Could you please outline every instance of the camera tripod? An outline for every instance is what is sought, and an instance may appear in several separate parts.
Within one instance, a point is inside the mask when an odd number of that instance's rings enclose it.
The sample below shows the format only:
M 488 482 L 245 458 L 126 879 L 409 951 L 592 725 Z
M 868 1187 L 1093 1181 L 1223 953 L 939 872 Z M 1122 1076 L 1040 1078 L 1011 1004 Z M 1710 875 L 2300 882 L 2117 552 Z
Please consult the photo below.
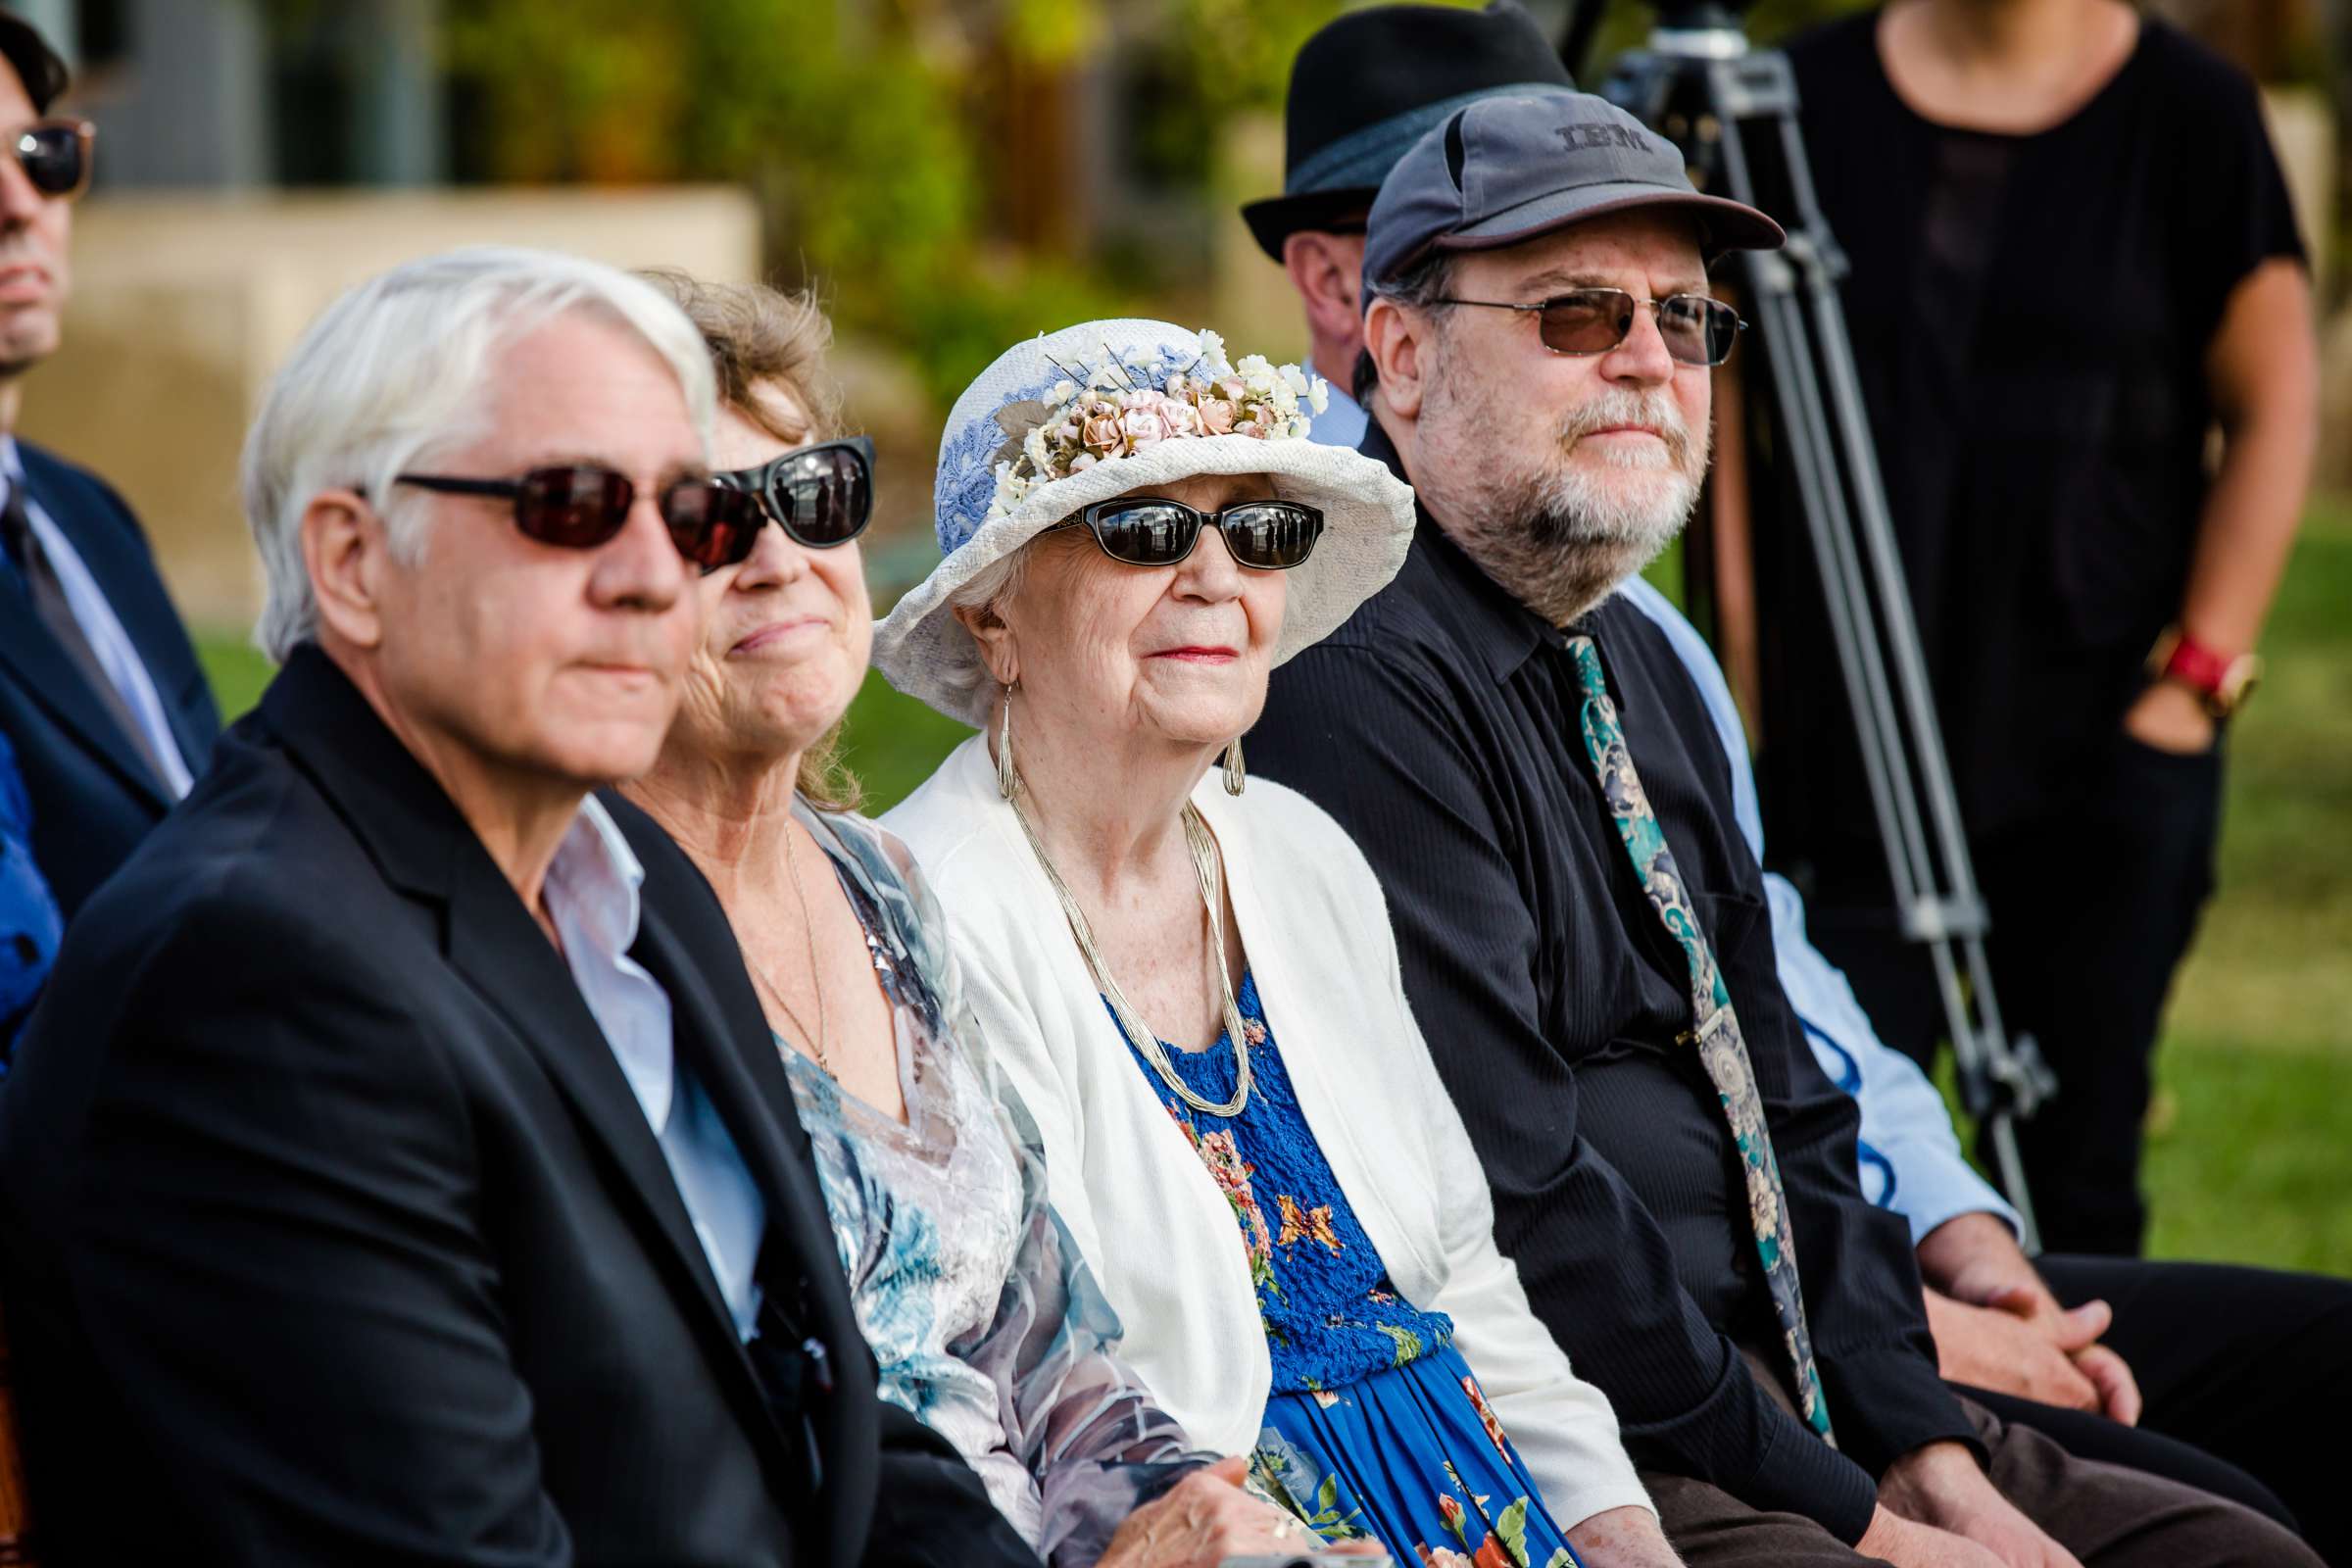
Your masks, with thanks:
M 1740 253 L 1741 281 L 1756 316 L 1770 377 L 1770 415 L 1808 530 L 1903 934 L 1928 949 L 1939 987 L 1963 1104 L 1984 1132 L 2005 1193 L 2022 1217 L 2029 1252 L 2039 1245 L 2014 1130 L 2056 1087 L 2032 1038 L 2006 1036 L 1984 949 L 1990 919 L 1975 879 L 1838 290 L 1847 266 L 1817 202 L 1797 119 L 1798 102 L 1791 66 L 1784 53 L 1750 49 L 1734 3 L 1663 4 L 1646 48 L 1624 56 L 1600 91 L 1679 146 L 1703 188 L 1774 214 L 1789 234 L 1784 251 Z M 1606 0 L 1582 0 L 1563 52 L 1575 69 Z

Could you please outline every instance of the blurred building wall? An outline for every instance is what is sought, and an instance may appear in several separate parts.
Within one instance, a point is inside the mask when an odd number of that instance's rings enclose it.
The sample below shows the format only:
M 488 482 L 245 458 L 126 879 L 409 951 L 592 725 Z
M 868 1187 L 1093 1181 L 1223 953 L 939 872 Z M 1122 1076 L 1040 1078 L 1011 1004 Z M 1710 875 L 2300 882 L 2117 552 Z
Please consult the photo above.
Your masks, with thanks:
M 89 200 L 76 214 L 74 291 L 62 351 L 26 376 L 22 434 L 104 474 L 143 517 L 181 612 L 193 622 L 222 627 L 248 623 L 259 607 L 258 567 L 237 500 L 236 466 L 246 424 L 267 380 L 312 317 L 345 287 L 399 261 L 465 243 L 494 242 L 555 247 L 627 267 L 675 266 L 719 279 L 750 279 L 759 270 L 759 216 L 750 195 L 732 188 L 693 187 L 647 191 L 507 191 L 164 196 L 120 194 Z

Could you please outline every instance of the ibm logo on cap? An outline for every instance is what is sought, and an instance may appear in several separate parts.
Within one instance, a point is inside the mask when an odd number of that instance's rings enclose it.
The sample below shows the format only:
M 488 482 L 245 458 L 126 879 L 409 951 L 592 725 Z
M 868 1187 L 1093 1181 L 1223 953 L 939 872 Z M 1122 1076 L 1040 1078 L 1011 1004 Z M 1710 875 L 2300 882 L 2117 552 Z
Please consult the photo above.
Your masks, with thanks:
M 1655 144 L 1639 128 L 1609 120 L 1576 122 L 1557 127 L 1557 132 L 1568 151 L 1618 147 L 1644 153 L 1656 151 Z

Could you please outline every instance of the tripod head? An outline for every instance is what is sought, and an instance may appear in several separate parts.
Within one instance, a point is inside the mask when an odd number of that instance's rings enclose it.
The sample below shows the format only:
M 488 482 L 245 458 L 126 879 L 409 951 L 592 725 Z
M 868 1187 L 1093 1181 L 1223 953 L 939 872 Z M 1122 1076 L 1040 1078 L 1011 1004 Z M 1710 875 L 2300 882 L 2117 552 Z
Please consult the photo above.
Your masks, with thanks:
M 1726 27 L 1737 29 L 1742 28 L 1741 15 L 1752 7 L 1756 0 L 1653 0 L 1652 9 L 1658 13 L 1657 26 L 1677 30 L 1709 30 Z
M 1685 59 L 1734 59 L 1749 51 L 1742 16 L 1755 0 L 1655 0 L 1656 22 L 1649 39 L 1649 51 L 1662 57 Z
M 1747 52 L 1743 16 L 1757 0 L 1647 0 L 1656 18 L 1646 54 L 1689 59 L 1733 59 Z M 1574 77 L 1582 83 L 1609 0 L 1572 0 L 1570 19 L 1560 55 Z M 1604 95 L 1615 97 L 1604 87 Z

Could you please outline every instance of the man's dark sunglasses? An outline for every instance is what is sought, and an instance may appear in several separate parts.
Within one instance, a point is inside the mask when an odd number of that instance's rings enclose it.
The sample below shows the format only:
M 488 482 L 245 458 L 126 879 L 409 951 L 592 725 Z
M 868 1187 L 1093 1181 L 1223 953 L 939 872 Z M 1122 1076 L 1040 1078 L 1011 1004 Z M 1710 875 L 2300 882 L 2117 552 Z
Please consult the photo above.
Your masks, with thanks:
M 615 538 L 625 525 L 638 492 L 630 478 L 605 467 L 584 465 L 548 466 L 530 470 L 515 480 L 408 473 L 397 476 L 397 482 L 437 492 L 511 500 L 516 527 L 526 538 L 564 549 L 596 549 Z M 762 521 L 756 496 L 707 477 L 677 479 L 660 493 L 659 510 L 681 556 L 706 573 L 742 561 L 750 554 Z
M 1148 567 L 1169 566 L 1185 561 L 1194 550 L 1204 524 L 1216 526 L 1235 562 L 1246 567 L 1264 570 L 1289 569 L 1306 562 L 1325 524 L 1322 513 L 1313 507 L 1280 500 L 1240 501 L 1212 514 L 1167 498 L 1115 498 L 1095 504 L 1055 527 L 1086 526 L 1103 553 L 1120 563 Z
M 1531 304 L 1454 299 L 1440 299 L 1441 304 L 1512 310 L 1537 315 L 1541 341 L 1549 351 L 1566 356 L 1591 356 L 1608 352 L 1626 341 L 1641 308 L 1647 307 L 1655 314 L 1658 329 L 1672 359 L 1685 364 L 1708 367 L 1724 364 L 1744 324 L 1731 305 L 1702 295 L 1681 294 L 1658 300 L 1642 299 L 1622 289 L 1593 287 L 1577 289 Z
M 86 188 L 91 174 L 95 127 L 88 122 L 66 120 L 40 120 L 16 132 L 13 153 L 28 182 L 46 198 L 71 199 Z
M 714 474 L 715 483 L 755 495 L 767 514 L 796 542 L 809 549 L 830 549 L 852 541 L 864 531 L 872 514 L 874 450 L 871 439 L 860 436 L 823 442 L 790 451 L 759 466 Z

